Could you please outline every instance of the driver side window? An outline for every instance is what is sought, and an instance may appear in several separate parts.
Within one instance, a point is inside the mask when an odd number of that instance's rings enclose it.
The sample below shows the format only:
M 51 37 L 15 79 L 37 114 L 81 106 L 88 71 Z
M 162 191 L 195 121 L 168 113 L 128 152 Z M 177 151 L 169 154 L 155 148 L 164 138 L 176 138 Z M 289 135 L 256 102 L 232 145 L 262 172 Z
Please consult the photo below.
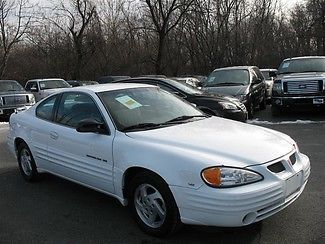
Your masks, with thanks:
M 101 123 L 105 123 L 98 108 L 95 103 L 89 95 L 83 93 L 69 92 L 63 94 L 59 105 L 57 114 L 56 118 L 56 122 L 63 125 L 75 128 L 77 128 L 80 123 L 86 120 L 90 119 L 95 120 Z

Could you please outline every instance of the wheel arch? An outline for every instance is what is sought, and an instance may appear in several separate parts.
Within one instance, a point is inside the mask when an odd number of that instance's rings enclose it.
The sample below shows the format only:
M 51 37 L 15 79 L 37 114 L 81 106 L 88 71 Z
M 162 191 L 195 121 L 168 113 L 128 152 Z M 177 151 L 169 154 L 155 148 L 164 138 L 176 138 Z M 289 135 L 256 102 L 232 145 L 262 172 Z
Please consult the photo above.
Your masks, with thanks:
M 124 172 L 122 180 L 123 192 L 123 197 L 124 199 L 128 199 L 127 191 L 128 191 L 129 184 L 134 177 L 138 174 L 145 172 L 152 174 L 160 178 L 168 185 L 166 181 L 157 173 L 147 168 L 137 166 L 133 166 L 131 167 L 130 167 Z
M 26 141 L 22 138 L 20 137 L 16 137 L 14 141 L 14 147 L 16 155 L 18 154 L 18 149 L 19 145 L 22 145 L 20 144 L 25 143 L 27 145 Z

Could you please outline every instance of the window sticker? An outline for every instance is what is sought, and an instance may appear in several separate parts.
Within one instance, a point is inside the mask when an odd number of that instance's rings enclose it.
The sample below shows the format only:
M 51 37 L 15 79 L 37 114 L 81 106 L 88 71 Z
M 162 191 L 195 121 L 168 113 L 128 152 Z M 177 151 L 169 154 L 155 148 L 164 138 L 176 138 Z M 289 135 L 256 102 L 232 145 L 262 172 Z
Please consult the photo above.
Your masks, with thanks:
M 43 88 L 45 88 L 45 84 L 41 83 L 40 82 L 40 87 Z
M 134 109 L 140 107 L 142 107 L 142 105 L 130 97 L 126 95 L 124 96 L 123 96 L 115 98 L 115 100 L 116 100 L 129 109 Z
M 288 68 L 290 64 L 289 62 L 284 62 L 282 66 L 282 68 Z

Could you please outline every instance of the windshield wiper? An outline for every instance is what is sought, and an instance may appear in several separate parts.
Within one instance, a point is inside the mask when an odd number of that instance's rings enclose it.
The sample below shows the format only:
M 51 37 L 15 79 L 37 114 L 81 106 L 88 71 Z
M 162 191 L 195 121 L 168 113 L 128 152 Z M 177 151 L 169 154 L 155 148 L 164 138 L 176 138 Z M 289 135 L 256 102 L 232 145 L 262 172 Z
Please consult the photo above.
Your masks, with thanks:
M 165 123 L 162 124 L 167 124 L 175 122 L 184 121 L 194 118 L 206 118 L 210 116 L 208 115 L 193 115 L 189 116 L 187 115 L 183 115 L 185 116 L 180 116 L 165 122 Z
M 246 85 L 243 83 L 229 82 L 224 82 L 220 83 L 217 83 L 209 85 L 206 86 L 208 87 L 218 86 L 227 85 Z
M 140 124 L 136 124 L 134 125 L 128 126 L 122 129 L 121 131 L 124 132 L 130 131 L 138 129 L 155 128 L 159 127 L 163 124 L 149 123 L 138 123 Z

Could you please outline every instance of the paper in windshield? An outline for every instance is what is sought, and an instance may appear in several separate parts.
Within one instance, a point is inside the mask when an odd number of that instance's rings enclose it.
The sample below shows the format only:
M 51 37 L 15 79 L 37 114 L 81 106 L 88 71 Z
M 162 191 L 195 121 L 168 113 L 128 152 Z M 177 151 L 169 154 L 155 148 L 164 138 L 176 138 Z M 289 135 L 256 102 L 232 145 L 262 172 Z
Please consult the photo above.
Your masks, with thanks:
M 116 100 L 129 109 L 134 109 L 142 106 L 141 104 L 130 97 L 126 95 L 124 96 L 123 96 L 115 98 L 115 100 Z

